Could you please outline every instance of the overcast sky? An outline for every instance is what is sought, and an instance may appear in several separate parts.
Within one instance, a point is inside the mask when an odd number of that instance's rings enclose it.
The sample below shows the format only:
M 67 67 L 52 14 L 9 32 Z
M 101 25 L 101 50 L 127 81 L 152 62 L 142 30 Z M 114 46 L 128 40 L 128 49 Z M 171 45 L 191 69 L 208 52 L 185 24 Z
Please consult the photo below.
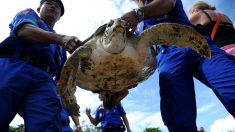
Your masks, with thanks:
M 128 0 L 64 0 L 65 10 L 65 14 L 54 28 L 58 33 L 77 36 L 79 39 L 83 40 L 90 36 L 97 28 L 111 19 L 119 17 L 125 12 L 130 10 L 136 7 L 136 5 Z M 160 127 L 164 132 L 168 132 L 162 121 L 159 106 L 160 101 L 159 96 L 158 73 L 157 72 L 146 81 L 135 88 L 130 90 L 129 94 L 122 102 L 125 109 L 133 132 L 141 132 L 148 127 Z M 209 132 L 220 132 L 230 130 L 235 130 L 235 122 L 216 97 L 211 90 L 195 79 L 197 106 L 198 115 L 197 118 L 197 123 L 198 127 L 202 126 Z M 39 0 L 8 0 L 0 4 L 0 40 L 2 41 L 9 33 L 8 25 L 17 12 L 30 7 L 34 9 L 39 5 Z M 81 107 L 81 123 L 86 124 L 90 124 L 85 114 L 85 107 L 91 107 L 93 115 L 96 108 L 100 103 L 97 95 L 85 90 L 78 88 L 76 94 L 78 102 Z M 235 22 L 235 0 L 206 0 L 211 4 L 217 7 L 218 10 L 226 14 Z M 182 0 L 187 13 L 191 4 L 197 0 Z M 23 123 L 23 120 L 18 116 L 12 121 L 11 125 L 15 125 Z

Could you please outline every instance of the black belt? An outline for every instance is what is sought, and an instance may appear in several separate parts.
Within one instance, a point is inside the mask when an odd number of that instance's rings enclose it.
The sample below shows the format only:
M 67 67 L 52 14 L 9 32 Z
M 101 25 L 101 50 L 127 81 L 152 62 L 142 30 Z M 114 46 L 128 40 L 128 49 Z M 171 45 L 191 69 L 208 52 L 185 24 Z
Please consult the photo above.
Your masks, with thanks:
M 125 126 L 122 124 L 119 124 L 115 125 L 109 125 L 104 128 L 105 132 L 109 132 L 113 130 L 119 130 L 120 132 L 124 132 L 125 130 Z
M 50 68 L 49 64 L 45 63 L 47 62 L 45 61 L 39 57 L 33 54 L 25 53 L 21 53 L 18 55 L 17 56 L 17 57 L 13 55 L 15 55 L 14 52 L 0 52 L 0 58 L 16 58 L 20 60 L 24 61 L 29 64 L 40 69 L 49 73 L 52 71 L 51 66 Z

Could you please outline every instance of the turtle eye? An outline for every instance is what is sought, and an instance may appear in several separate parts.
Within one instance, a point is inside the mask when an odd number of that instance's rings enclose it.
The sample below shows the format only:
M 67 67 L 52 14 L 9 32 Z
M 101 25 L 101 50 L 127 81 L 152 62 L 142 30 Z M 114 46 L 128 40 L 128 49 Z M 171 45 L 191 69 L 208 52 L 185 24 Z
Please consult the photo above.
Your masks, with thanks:
M 114 21 L 115 20 L 110 20 L 109 24 L 108 22 L 108 27 L 111 27 L 113 25 Z

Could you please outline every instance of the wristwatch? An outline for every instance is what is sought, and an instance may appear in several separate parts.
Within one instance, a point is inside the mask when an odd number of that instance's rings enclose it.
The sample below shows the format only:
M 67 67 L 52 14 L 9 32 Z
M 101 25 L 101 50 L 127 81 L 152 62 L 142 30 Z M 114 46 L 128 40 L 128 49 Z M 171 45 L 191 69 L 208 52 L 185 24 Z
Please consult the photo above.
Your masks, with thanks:
M 134 10 L 139 22 L 143 20 L 144 18 L 144 13 L 142 9 L 141 8 L 138 8 L 134 9 Z

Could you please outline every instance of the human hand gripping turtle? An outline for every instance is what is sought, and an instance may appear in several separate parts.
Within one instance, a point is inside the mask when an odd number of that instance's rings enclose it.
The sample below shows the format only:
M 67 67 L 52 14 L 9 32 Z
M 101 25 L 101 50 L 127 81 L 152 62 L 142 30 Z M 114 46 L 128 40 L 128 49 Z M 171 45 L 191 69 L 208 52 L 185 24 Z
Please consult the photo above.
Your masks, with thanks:
M 128 89 L 136 87 L 140 83 L 149 78 L 153 74 L 156 69 L 156 60 L 151 46 L 160 44 L 163 45 L 171 45 L 183 48 L 192 48 L 204 57 L 210 57 L 210 49 L 204 37 L 190 27 L 183 25 L 171 23 L 158 24 L 149 29 L 144 31 L 140 36 L 130 35 L 126 35 L 129 31 L 130 26 L 126 21 L 119 19 L 114 19 L 109 22 L 99 27 L 89 38 L 82 42 L 84 44 L 76 49 L 70 56 L 63 67 L 60 79 L 58 82 L 58 88 L 64 105 L 71 113 L 75 114 L 78 110 L 73 107 L 77 103 L 74 94 L 76 90 L 76 85 L 83 89 L 91 91 L 100 94 L 103 101 L 104 107 L 108 109 L 120 102 L 128 93 Z
M 69 52 L 70 54 L 81 45 L 81 41 L 76 37 L 74 36 L 70 36 L 62 35 L 59 40 L 59 42 L 58 42 L 60 46 L 61 46 Z

